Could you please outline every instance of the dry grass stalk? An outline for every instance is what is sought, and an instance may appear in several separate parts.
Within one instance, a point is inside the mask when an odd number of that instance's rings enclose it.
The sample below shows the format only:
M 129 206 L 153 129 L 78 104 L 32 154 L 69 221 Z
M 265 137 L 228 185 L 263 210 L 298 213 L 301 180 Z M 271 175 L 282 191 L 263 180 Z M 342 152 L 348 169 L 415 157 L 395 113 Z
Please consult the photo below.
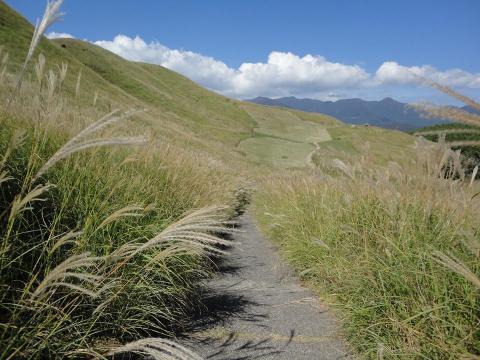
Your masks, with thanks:
M 66 244 L 75 244 L 78 237 L 84 233 L 81 231 L 70 231 L 61 236 L 58 240 L 54 243 L 49 252 L 51 255 L 56 250 Z
M 79 151 L 94 147 L 116 145 L 144 145 L 147 140 L 145 136 L 133 137 L 119 137 L 105 138 L 85 139 L 94 133 L 99 131 L 107 126 L 126 119 L 141 111 L 129 111 L 120 116 L 115 116 L 119 111 L 114 111 L 90 125 L 71 139 L 56 152 L 38 171 L 32 180 L 33 182 L 45 173 L 45 172 L 59 161 Z
M 477 165 L 476 165 L 473 170 L 472 172 L 471 179 L 469 185 L 469 187 L 472 187 L 474 183 L 476 176 L 479 170 L 479 166 Z
M 6 72 L 7 64 L 9 56 L 8 52 L 4 52 L 4 48 L 2 45 L 0 48 L 0 55 L 1 59 L 0 64 L 0 83 L 2 83 Z
M 27 67 L 39 43 L 41 38 L 47 29 L 55 22 L 64 15 L 59 10 L 64 0 L 55 0 L 53 1 L 48 1 L 44 15 L 41 21 L 37 22 L 27 55 L 23 64 L 20 72 L 18 78 L 14 91 L 12 93 L 8 104 L 10 104 L 13 99 L 16 95 L 16 93 L 20 90 Z
M 3 80 L 5 76 L 7 68 L 8 58 L 9 56 L 7 52 L 3 57 L 1 64 L 0 71 L 0 83 L 3 83 Z
M 87 252 L 81 254 L 71 256 L 61 263 L 48 273 L 32 294 L 30 300 L 36 300 L 49 294 L 56 291 L 57 288 L 64 287 L 88 295 L 95 298 L 103 288 L 95 292 L 84 286 L 89 285 L 95 288 L 99 288 L 105 278 L 95 271 L 99 266 L 99 262 L 104 260 L 104 258 L 92 256 Z M 83 272 L 79 272 L 83 269 L 93 269 L 94 273 Z M 78 285 L 73 282 L 64 282 L 68 278 L 83 285 Z
M 475 275 L 462 261 L 452 255 L 449 256 L 439 251 L 434 251 L 433 256 L 434 260 L 440 264 L 454 272 L 463 277 L 470 282 L 476 287 L 480 290 L 480 278 Z
M 129 205 L 114 212 L 105 219 L 97 228 L 97 230 L 98 230 L 110 224 L 119 219 L 127 217 L 138 217 L 143 215 L 139 212 L 143 212 L 144 208 L 140 206 L 136 205 Z
M 38 60 L 36 64 L 35 65 L 35 73 L 39 86 L 43 85 L 42 84 L 44 73 L 45 68 L 45 64 L 46 60 L 44 55 L 41 52 L 38 57 Z
M 150 357 L 156 360 L 202 360 L 202 357 L 201 357 L 190 350 L 172 341 L 159 338 L 147 338 L 139 340 L 124 345 L 110 351 L 107 355 L 109 356 L 113 356 L 118 354 L 127 353 L 142 355 Z
M 438 90 L 466 104 L 479 111 L 480 111 L 480 103 L 479 103 L 468 97 L 455 91 L 451 88 L 434 82 L 430 82 L 429 85 Z
M 57 64 L 59 74 L 59 78 L 58 85 L 59 89 L 61 90 L 62 87 L 67 75 L 68 71 L 68 63 L 66 63 L 62 62 L 61 66 L 58 66 Z
M 46 201 L 40 197 L 43 193 L 49 190 L 55 186 L 51 184 L 46 185 L 38 185 L 23 197 L 17 196 L 13 202 L 11 207 L 9 221 L 13 221 L 18 215 L 27 210 L 32 208 L 27 206 L 34 201 Z
M 231 241 L 225 240 L 214 234 L 217 233 L 230 233 L 234 231 L 226 227 L 227 223 L 224 218 L 225 207 L 220 207 L 209 207 L 195 211 L 174 223 L 170 225 L 164 230 L 156 236 L 144 243 L 129 243 L 125 244 L 111 254 L 113 260 L 126 257 L 131 258 L 142 252 L 165 246 L 174 244 L 183 249 L 188 249 L 194 252 L 218 254 L 224 254 L 225 252 L 217 247 L 221 245 L 226 246 L 231 246 Z
M 77 99 L 80 95 L 81 78 L 82 76 L 82 69 L 80 69 L 77 78 L 75 92 L 75 96 Z
M 480 116 L 475 114 L 470 113 L 462 110 L 450 107 L 440 107 L 429 104 L 413 104 L 412 107 L 429 118 L 438 118 L 447 119 L 458 122 L 468 124 L 466 125 L 480 126 Z

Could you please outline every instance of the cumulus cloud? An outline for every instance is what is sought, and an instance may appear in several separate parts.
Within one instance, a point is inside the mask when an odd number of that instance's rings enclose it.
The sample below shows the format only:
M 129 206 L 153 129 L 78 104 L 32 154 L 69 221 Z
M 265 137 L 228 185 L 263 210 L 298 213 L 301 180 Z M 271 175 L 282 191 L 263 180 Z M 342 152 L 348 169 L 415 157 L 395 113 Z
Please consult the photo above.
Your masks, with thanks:
M 480 88 L 480 73 L 474 74 L 458 69 L 452 69 L 444 71 L 438 71 L 435 67 L 428 65 L 405 67 L 393 61 L 389 61 L 383 63 L 378 69 L 375 74 L 375 81 L 380 84 L 409 84 L 421 82 L 422 77 L 448 86 L 454 86 L 470 88 Z
M 45 36 L 50 39 L 65 38 L 75 38 L 74 36 L 68 33 L 50 32 L 45 35 Z
M 270 96 L 300 95 L 329 92 L 331 90 L 358 86 L 369 78 L 369 74 L 363 69 L 357 65 L 348 65 L 330 62 L 323 57 L 308 55 L 301 57 L 291 53 L 279 52 L 271 52 L 266 63 L 243 63 L 235 73 L 234 92 L 241 94 L 248 94 L 259 93 Z
M 213 58 L 189 51 L 171 49 L 157 42 L 146 43 L 141 37 L 130 38 L 124 35 L 118 35 L 111 41 L 98 41 L 94 43 L 129 60 L 146 62 L 161 65 L 178 72 L 211 89 L 235 97 L 253 97 L 258 95 L 273 96 L 302 95 L 329 92 L 335 89 L 360 85 L 371 76 L 363 69 L 357 65 L 348 65 L 326 61 L 325 57 L 308 55 L 301 57 L 291 53 L 279 52 L 271 52 L 266 63 L 244 63 L 237 69 L 230 68 L 224 63 Z
M 384 62 L 373 75 L 358 65 L 332 62 L 319 55 L 309 55 L 301 56 L 288 52 L 271 52 L 266 62 L 252 63 L 243 63 L 236 69 L 228 66 L 223 62 L 208 56 L 189 51 L 171 49 L 156 41 L 148 43 L 138 36 L 134 38 L 119 34 L 112 41 L 98 41 L 94 43 L 129 60 L 158 64 L 182 74 L 210 89 L 232 97 L 247 98 L 261 95 L 270 97 L 293 96 L 324 98 L 331 98 L 332 92 L 351 92 L 355 90 L 392 85 L 401 85 L 418 83 L 421 76 L 447 85 L 474 88 L 480 88 L 480 74 L 474 74 L 458 69 L 440 71 L 429 65 L 406 67 L 392 61 Z
M 234 71 L 222 62 L 207 56 L 201 55 L 190 51 L 186 51 L 171 49 L 157 42 L 152 42 L 148 44 L 138 36 L 133 38 L 123 35 L 118 35 L 111 41 L 96 41 L 95 44 L 104 48 L 128 60 L 157 64 L 178 72 L 207 87 L 217 91 L 225 91 L 231 86 L 230 81 L 234 75 Z

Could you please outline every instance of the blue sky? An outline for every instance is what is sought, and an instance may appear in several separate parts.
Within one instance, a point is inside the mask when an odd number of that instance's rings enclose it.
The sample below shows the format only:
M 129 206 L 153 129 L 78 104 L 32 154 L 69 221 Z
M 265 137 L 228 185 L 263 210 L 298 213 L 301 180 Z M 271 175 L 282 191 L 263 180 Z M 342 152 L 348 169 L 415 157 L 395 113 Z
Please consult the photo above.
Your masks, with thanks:
M 428 89 L 417 86 L 415 78 L 424 76 L 446 83 L 474 96 L 479 94 L 480 82 L 480 20 L 480 0 L 419 0 L 415 1 L 343 0 L 327 1 L 299 0 L 295 1 L 249 0 L 236 1 L 218 0 L 145 0 L 141 1 L 87 0 L 65 0 L 62 10 L 66 13 L 62 22 L 54 25 L 50 30 L 94 42 L 129 59 L 157 63 L 171 68 L 212 89 L 230 96 L 242 98 L 262 95 L 275 97 L 292 95 L 330 99 L 357 96 L 374 99 L 390 96 L 409 101 L 426 99 L 444 102 L 445 98 Z M 33 22 L 44 11 L 45 1 L 7 0 L 9 4 Z

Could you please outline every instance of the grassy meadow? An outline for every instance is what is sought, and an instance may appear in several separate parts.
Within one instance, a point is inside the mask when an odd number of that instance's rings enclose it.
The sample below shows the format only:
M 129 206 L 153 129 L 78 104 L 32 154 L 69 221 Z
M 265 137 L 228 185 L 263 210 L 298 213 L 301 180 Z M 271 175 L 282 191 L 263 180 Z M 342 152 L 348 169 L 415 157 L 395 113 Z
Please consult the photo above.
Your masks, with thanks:
M 447 156 L 453 161 L 455 154 L 446 153 L 444 147 L 432 148 L 429 144 L 419 148 L 417 157 L 402 166 L 392 161 L 386 168 L 377 168 L 367 160 L 350 164 L 341 162 L 316 174 L 294 172 L 274 179 L 264 178 L 262 189 L 254 199 L 254 211 L 262 228 L 280 248 L 284 258 L 291 262 L 305 283 L 317 291 L 320 297 L 332 305 L 342 319 L 348 340 L 363 358 L 456 359 L 464 357 L 473 359 L 480 349 L 478 306 L 480 281 L 479 243 L 478 238 L 480 201 L 476 195 L 480 190 L 478 184 L 467 186 L 457 181 L 452 173 L 450 178 L 437 177 L 442 165 L 435 165 Z
M 105 359 L 126 352 L 169 359 L 199 359 L 168 339 L 188 328 L 193 313 L 202 309 L 202 283 L 216 271 L 215 261 L 232 243 L 222 235 L 234 231 L 231 224 L 252 200 L 252 212 L 261 227 L 306 283 L 340 315 L 348 340 L 359 358 L 391 359 L 477 359 L 480 355 L 479 279 L 480 193 L 476 170 L 458 152 L 408 134 L 365 126 L 350 126 L 328 116 L 246 103 L 222 97 L 163 67 L 127 61 L 95 45 L 74 39 L 40 39 L 19 86 L 19 76 L 34 30 L 25 19 L 0 0 L 0 359 L 83 358 Z M 251 181 L 256 189 L 251 199 Z

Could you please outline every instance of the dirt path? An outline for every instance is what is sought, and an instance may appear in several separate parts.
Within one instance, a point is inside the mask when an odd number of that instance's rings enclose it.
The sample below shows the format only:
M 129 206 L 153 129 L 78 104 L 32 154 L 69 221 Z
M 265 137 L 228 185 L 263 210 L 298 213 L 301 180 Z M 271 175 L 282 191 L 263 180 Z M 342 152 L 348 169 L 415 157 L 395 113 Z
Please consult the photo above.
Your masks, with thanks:
M 269 242 L 261 236 L 251 218 L 247 214 L 240 219 L 242 232 L 238 237 L 238 244 L 232 251 L 226 262 L 222 266 L 222 273 L 211 281 L 207 299 L 208 311 L 191 335 L 183 343 L 208 359 L 274 359 L 307 360 L 350 358 L 346 347 L 339 334 L 339 328 L 333 316 L 324 305 L 320 303 L 310 291 L 302 287 L 286 266 L 281 261 Z
M 317 142 L 314 143 L 315 149 L 307 155 L 306 162 L 307 166 L 311 167 L 312 168 L 316 168 L 316 166 L 314 162 L 313 161 L 313 157 L 316 152 L 320 149 L 319 143 Z

